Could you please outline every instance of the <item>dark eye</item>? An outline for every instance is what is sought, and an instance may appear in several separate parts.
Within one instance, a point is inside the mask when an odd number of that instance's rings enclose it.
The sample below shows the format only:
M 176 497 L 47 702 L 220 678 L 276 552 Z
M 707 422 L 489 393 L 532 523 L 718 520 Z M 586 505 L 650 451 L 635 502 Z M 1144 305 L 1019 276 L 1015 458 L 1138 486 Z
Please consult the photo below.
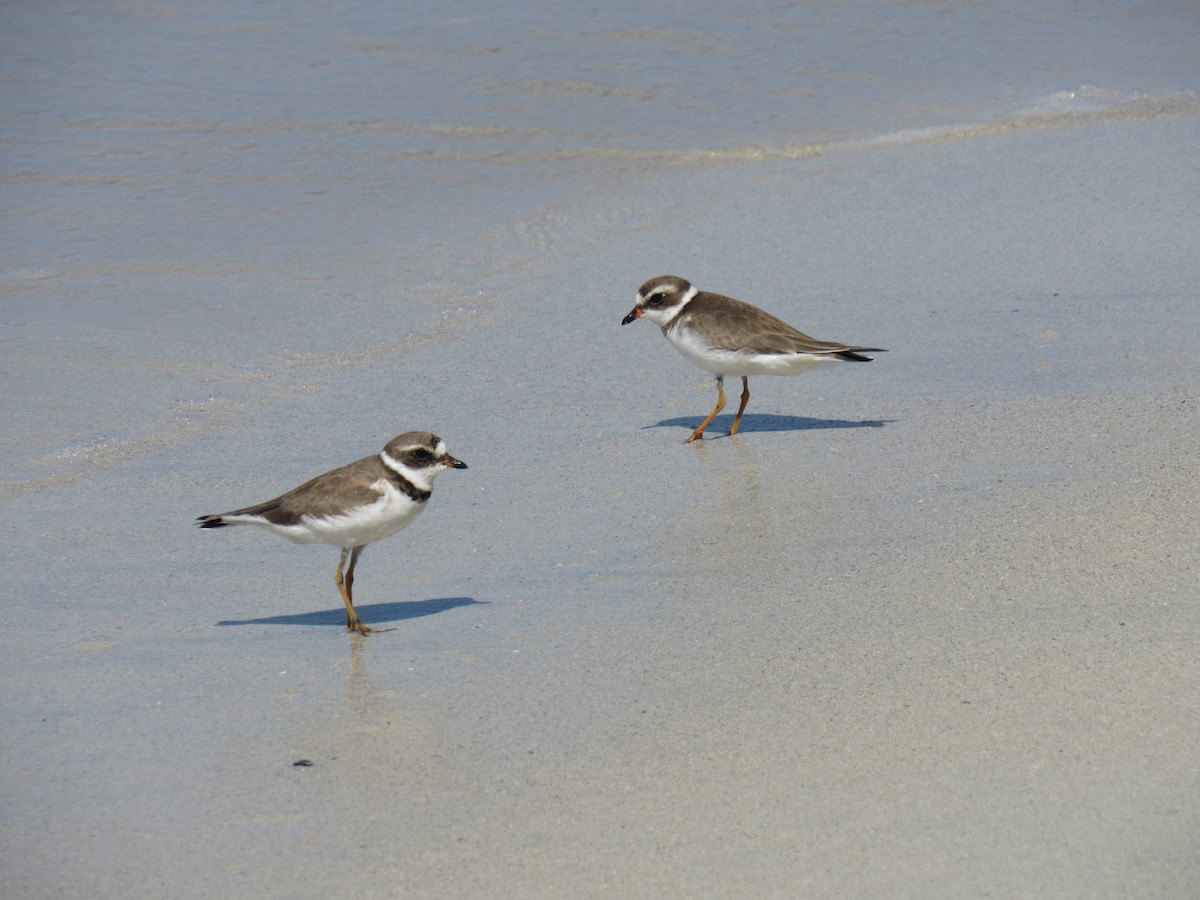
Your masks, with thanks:
M 658 306 L 662 303 L 665 298 L 665 294 L 657 293 L 650 297 L 648 303 L 653 306 Z
M 427 460 L 431 458 L 431 454 L 427 450 L 423 449 L 416 449 L 413 454 L 416 459 L 423 460 Z

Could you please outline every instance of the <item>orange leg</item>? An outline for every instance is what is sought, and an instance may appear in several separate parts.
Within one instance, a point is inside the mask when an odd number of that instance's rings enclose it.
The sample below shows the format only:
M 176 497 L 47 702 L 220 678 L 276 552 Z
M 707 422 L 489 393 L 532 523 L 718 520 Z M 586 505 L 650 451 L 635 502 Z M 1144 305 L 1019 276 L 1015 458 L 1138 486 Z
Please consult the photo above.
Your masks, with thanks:
M 354 579 L 354 569 L 364 546 L 352 548 L 344 548 L 340 556 L 334 579 L 347 610 L 347 630 L 356 631 L 361 634 L 371 633 L 373 629 L 366 626 L 360 621 L 353 607 L 352 596 L 352 587 Z M 349 556 L 349 566 L 343 578 L 343 569 Z
M 718 394 L 718 399 L 716 407 L 685 442 L 688 443 L 702 439 L 704 431 L 713 420 L 723 409 L 725 405 L 725 397 L 723 389 L 723 376 L 717 376 Z
M 730 436 L 736 435 L 743 414 L 750 396 L 748 386 L 748 377 L 742 375 L 743 389 L 740 406 L 731 429 Z

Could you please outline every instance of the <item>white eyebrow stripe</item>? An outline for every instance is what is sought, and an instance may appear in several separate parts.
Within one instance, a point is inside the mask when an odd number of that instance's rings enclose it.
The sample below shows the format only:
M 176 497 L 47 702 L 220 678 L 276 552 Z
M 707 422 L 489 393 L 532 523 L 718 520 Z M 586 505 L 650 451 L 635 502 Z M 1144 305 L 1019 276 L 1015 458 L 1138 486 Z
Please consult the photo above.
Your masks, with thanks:
M 391 456 L 384 450 L 379 454 L 381 461 L 391 470 L 399 474 L 407 474 L 409 470 L 406 466 Z

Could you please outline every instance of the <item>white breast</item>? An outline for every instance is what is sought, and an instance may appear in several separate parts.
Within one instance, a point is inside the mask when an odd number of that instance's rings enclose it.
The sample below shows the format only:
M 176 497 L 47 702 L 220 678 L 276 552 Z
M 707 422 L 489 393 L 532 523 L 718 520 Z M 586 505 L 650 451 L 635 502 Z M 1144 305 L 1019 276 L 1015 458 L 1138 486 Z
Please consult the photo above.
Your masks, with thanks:
M 310 535 L 306 538 L 292 537 L 303 542 L 325 543 L 345 547 L 364 545 L 384 538 L 408 526 L 421 514 L 427 504 L 416 502 L 383 478 L 371 486 L 381 494 L 379 500 L 372 504 L 360 507 L 341 515 L 329 517 L 304 516 L 302 526 Z

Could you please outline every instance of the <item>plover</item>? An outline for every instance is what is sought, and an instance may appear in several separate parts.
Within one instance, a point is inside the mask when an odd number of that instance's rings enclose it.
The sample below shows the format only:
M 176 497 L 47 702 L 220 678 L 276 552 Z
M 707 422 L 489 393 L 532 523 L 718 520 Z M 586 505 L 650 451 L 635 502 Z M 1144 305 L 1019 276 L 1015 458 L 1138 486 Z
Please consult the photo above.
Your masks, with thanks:
M 840 343 L 815 340 L 761 309 L 730 297 L 700 291 L 686 280 L 676 276 L 659 276 L 644 283 L 638 291 L 635 308 L 622 320 L 622 326 L 643 317 L 660 326 L 665 337 L 687 360 L 716 376 L 718 395 L 716 407 L 685 442 L 701 440 L 705 430 L 726 404 L 722 381 L 726 375 L 741 376 L 743 386 L 741 403 L 730 432 L 731 436 L 736 434 L 749 398 L 748 375 L 795 375 L 821 364 L 836 361 L 868 362 L 873 359 L 859 354 L 865 352 L 887 352 L 880 348 L 852 346 Z
M 407 432 L 392 439 L 379 454 L 367 457 L 325 473 L 270 501 L 216 515 L 205 515 L 196 519 L 202 529 L 242 524 L 255 524 L 298 543 L 319 543 L 342 547 L 334 579 L 346 608 L 348 629 L 364 634 L 373 631 L 359 620 L 353 606 L 352 589 L 356 564 L 365 546 L 411 525 L 426 507 L 435 477 L 446 468 L 466 469 L 466 464 L 450 456 L 442 439 L 428 432 Z

